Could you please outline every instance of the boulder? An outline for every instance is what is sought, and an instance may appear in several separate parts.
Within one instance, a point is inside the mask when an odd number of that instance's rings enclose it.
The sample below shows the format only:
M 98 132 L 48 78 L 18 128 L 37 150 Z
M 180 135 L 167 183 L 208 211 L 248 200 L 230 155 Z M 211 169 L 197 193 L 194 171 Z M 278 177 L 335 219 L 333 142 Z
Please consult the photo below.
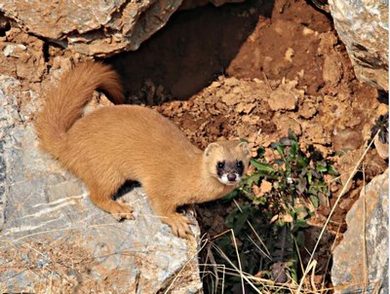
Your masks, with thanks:
M 328 0 L 329 8 L 334 21 L 334 24 L 340 38 L 345 45 L 353 65 L 356 76 L 361 80 L 375 87 L 388 91 L 388 1 L 380 0 Z
M 169 288 L 172 293 L 195 293 L 201 289 L 196 253 L 197 245 L 195 240 L 184 240 L 173 236 L 169 227 L 163 224 L 150 208 L 146 195 L 140 187 L 129 187 L 127 191 L 122 191 L 121 199 L 132 204 L 135 210 L 135 220 L 118 222 L 113 217 L 97 208 L 90 202 L 87 191 L 81 182 L 63 169 L 48 155 L 41 152 L 28 113 L 20 113 L 17 102 L 19 81 L 13 78 L 0 76 L 0 212 L 0 286 L 1 292 L 14 293 L 26 292 L 31 293 L 53 292 L 78 293 L 153 293 Z M 28 109 L 35 113 L 39 105 L 33 98 Z M 195 236 L 199 236 L 199 228 L 192 226 Z
M 389 235 L 388 227 L 389 213 L 388 194 L 389 196 L 388 178 L 389 174 L 387 169 L 384 173 L 376 177 L 361 191 L 359 199 L 356 201 L 346 216 L 346 220 L 348 228 L 343 237 L 342 241 L 335 249 L 333 253 L 333 264 L 331 274 L 332 282 L 336 289 L 336 293 L 389 293 L 388 275 L 389 259 L 388 253 Z
M 181 7 L 183 0 L 147 0 L 135 1 L 125 0 L 107 1 L 103 0 L 81 1 L 66 0 L 62 1 L 35 0 L 31 1 L 23 0 L 4 0 L 0 5 L 0 15 L 2 11 L 5 16 L 13 20 L 20 27 L 28 33 L 44 38 L 61 46 L 88 56 L 105 57 L 121 52 L 131 50 L 136 50 L 140 44 L 165 25 L 173 13 Z M 210 0 L 214 5 L 219 6 L 226 2 L 237 2 L 237 0 Z M 190 1 L 186 6 L 193 7 L 205 4 L 203 0 Z

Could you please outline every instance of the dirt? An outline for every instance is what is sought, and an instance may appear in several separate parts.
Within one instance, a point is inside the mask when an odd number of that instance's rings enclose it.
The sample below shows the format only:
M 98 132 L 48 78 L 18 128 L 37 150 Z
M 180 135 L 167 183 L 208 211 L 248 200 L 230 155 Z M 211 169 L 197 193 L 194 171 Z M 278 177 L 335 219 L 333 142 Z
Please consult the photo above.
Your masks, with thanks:
M 371 129 L 376 119 L 389 110 L 383 94 L 356 79 L 345 48 L 337 36 L 330 17 L 310 4 L 309 0 L 267 0 L 228 5 L 218 8 L 210 6 L 176 13 L 165 27 L 142 45 L 138 51 L 120 54 L 104 61 L 112 64 L 120 73 L 124 84 L 129 103 L 143 104 L 154 108 L 177 124 L 194 144 L 202 148 L 212 141 L 239 137 L 247 139 L 254 155 L 259 146 L 266 147 L 286 135 L 289 129 L 297 133 L 302 150 L 313 146 L 325 156 L 333 158 L 344 182 L 355 164 L 371 134 Z M 22 82 L 23 96 L 19 97 L 21 110 L 27 107 L 31 98 L 30 89 L 40 93 L 54 77 L 50 73 L 58 74 L 58 69 L 65 69 L 84 58 L 78 55 L 71 56 L 56 45 L 46 43 L 17 29 L 10 29 L 9 24 L 0 22 L 0 56 L 2 74 L 18 77 Z M 325 268 L 335 237 L 341 238 L 346 228 L 345 215 L 356 199 L 363 184 L 384 171 L 388 164 L 372 148 L 365 161 L 365 169 L 358 172 L 331 221 L 326 238 L 319 251 L 323 258 L 319 265 Z M 199 221 L 205 234 L 213 238 L 225 230 L 224 219 L 233 207 L 229 204 L 215 202 L 199 206 L 198 212 Z M 341 185 L 332 185 L 333 194 L 327 206 L 321 206 L 312 220 L 312 231 L 308 230 L 310 248 L 327 216 Z

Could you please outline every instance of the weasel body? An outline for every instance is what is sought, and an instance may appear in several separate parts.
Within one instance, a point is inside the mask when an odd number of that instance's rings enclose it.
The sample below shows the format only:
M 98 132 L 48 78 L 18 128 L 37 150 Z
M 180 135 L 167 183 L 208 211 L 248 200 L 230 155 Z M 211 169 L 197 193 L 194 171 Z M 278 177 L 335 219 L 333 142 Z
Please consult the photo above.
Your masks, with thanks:
M 68 169 L 83 180 L 89 189 L 91 199 L 95 205 L 119 218 L 132 218 L 132 208 L 111 198 L 126 180 L 135 180 L 140 182 L 149 198 L 153 209 L 163 222 L 169 224 L 176 235 L 183 237 L 190 233 L 188 225 L 190 220 L 175 211 L 177 207 L 185 204 L 205 202 L 223 197 L 235 188 L 244 173 L 249 161 L 249 154 L 246 144 L 236 140 L 211 143 L 204 152 L 194 146 L 174 124 L 154 110 L 144 107 L 132 105 L 119 105 L 104 107 L 82 117 L 83 106 L 91 100 L 94 89 L 102 89 L 117 103 L 123 102 L 122 89 L 117 74 L 107 65 L 89 62 L 77 66 L 63 76 L 58 86 L 51 89 L 46 96 L 45 104 L 36 121 L 36 127 L 42 148 L 53 155 Z

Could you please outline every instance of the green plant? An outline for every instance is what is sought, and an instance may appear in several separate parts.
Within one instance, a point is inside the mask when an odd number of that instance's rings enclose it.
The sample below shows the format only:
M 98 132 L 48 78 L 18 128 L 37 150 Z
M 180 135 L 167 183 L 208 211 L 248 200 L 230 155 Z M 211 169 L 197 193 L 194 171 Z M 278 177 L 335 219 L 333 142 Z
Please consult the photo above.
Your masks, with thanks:
M 267 151 L 263 148 L 259 148 L 255 157 L 251 159 L 252 173 L 243 179 L 239 188 L 223 199 L 227 202 L 234 201 L 236 208 L 231 210 L 225 220 L 226 227 L 233 229 L 235 239 L 234 243 L 231 235 L 226 234 L 216 240 L 215 244 L 224 254 L 223 258 L 215 258 L 219 263 L 226 263 L 226 259 L 236 262 L 239 258 L 243 271 L 253 276 L 270 279 L 278 283 L 297 283 L 301 272 L 302 261 L 300 257 L 300 251 L 305 245 L 304 230 L 309 226 L 308 221 L 315 211 L 321 205 L 326 205 L 330 194 L 325 177 L 333 177 L 337 174 L 330 161 L 324 159 L 320 153 L 312 147 L 302 152 L 297 137 L 290 131 L 288 137 L 282 138 L 279 142 L 273 143 Z M 224 286 L 227 293 L 240 282 L 240 277 L 234 276 L 226 279 Z M 252 287 L 248 287 L 247 293 L 256 293 Z
M 300 226 L 310 212 L 321 204 L 325 204 L 330 194 L 327 184 L 323 177 L 327 175 L 335 176 L 337 173 L 329 160 L 325 160 L 320 153 L 311 146 L 310 146 L 305 154 L 300 148 L 297 137 L 290 131 L 289 136 L 282 139 L 278 142 L 271 144 L 271 149 L 277 154 L 273 159 L 268 160 L 264 157 L 265 153 L 265 148 L 259 148 L 256 157 L 251 159 L 251 164 L 255 170 L 253 174 L 244 179 L 236 195 L 241 192 L 256 204 L 266 204 L 273 199 L 277 200 L 280 205 L 273 206 L 279 210 L 274 213 L 289 213 L 295 222 L 295 227 Z M 259 197 L 253 190 L 254 185 L 261 185 L 261 181 L 267 181 L 272 184 L 272 189 Z M 306 214 L 304 212 L 305 208 L 307 208 Z M 307 200 L 312 204 L 308 205 Z

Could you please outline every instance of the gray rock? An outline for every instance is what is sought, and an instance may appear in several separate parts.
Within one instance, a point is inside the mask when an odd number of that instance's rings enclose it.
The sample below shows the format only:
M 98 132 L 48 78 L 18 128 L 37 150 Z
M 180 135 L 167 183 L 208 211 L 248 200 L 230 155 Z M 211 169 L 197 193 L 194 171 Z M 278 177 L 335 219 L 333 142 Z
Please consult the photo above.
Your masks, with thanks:
M 187 241 L 173 236 L 169 227 L 163 224 L 153 213 L 149 206 L 146 196 L 141 188 L 135 188 L 120 198 L 132 204 L 135 211 L 135 220 L 118 223 L 113 217 L 97 208 L 90 202 L 87 191 L 82 183 L 59 166 L 57 162 L 39 150 L 36 135 L 30 123 L 23 122 L 22 115 L 18 115 L 15 96 L 6 93 L 3 82 L 0 86 L 0 123 L 3 134 L 0 146 L 0 194 L 3 208 L 0 238 L 0 292 L 37 292 L 92 293 L 155 293 L 170 286 L 174 293 L 195 293 L 201 290 L 196 254 L 197 246 L 195 240 Z M 17 83 L 17 80 L 0 77 L 0 80 Z M 194 226 L 193 231 L 199 237 L 199 228 Z M 33 101 L 30 110 L 36 106 Z
M 388 275 L 389 259 L 388 253 L 389 235 L 388 227 L 389 213 L 389 209 L 388 198 L 389 194 L 388 179 L 389 174 L 388 169 L 383 174 L 375 177 L 362 191 L 359 198 L 348 213 L 346 219 L 348 227 L 341 242 L 335 249 L 333 253 L 333 265 L 331 274 L 333 284 L 337 289 L 336 293 L 373 293 L 380 288 L 380 293 L 389 293 Z M 368 285 L 363 285 L 366 280 Z M 366 212 L 364 215 L 364 203 Z
M 368 83 L 373 86 L 388 90 L 388 0 L 329 0 L 329 5 L 336 29 L 340 38 L 346 46 L 347 50 L 352 62 L 357 77 L 361 80 Z
M 3 0 L 0 4 L 0 11 L 13 20 L 24 30 L 35 35 L 43 37 L 64 47 L 86 55 L 104 57 L 127 50 L 136 50 L 140 44 L 165 25 L 169 18 L 181 5 L 184 0 L 146 0 L 136 1 L 124 0 L 108 1 L 104 0 L 80 1 L 67 0 L 61 1 L 36 0 L 32 1 L 22 0 Z M 237 2 L 237 0 L 211 0 L 211 2 L 218 6 L 226 2 Z M 204 0 L 191 1 L 192 7 L 197 6 L 196 2 L 204 6 Z

